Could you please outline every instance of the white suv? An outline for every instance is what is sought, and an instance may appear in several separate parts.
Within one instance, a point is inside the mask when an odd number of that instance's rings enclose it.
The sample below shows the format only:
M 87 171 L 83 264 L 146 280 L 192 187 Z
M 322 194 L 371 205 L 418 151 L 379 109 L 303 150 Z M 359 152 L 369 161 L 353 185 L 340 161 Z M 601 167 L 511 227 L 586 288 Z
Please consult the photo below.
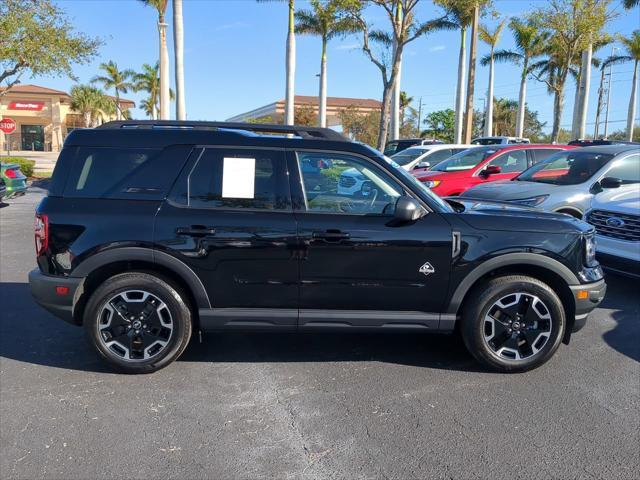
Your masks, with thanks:
M 640 183 L 634 183 L 607 190 L 599 194 L 593 199 L 591 208 L 585 215 L 585 220 L 596 227 L 597 253 L 599 262 L 606 268 L 614 272 L 634 277 L 640 278 Z

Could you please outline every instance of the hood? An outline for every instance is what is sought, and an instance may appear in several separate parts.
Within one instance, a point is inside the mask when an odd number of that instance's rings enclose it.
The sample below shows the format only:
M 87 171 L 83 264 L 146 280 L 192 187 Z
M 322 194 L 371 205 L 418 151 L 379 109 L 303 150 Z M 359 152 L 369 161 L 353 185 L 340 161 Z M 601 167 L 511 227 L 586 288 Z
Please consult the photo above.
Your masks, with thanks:
M 636 215 L 640 212 L 640 184 L 623 185 L 620 188 L 607 190 L 597 195 L 593 201 L 591 208 L 594 209 L 604 210 L 618 213 L 622 213 Z
M 474 228 L 481 230 L 493 230 L 546 233 L 553 234 L 574 233 L 579 234 L 594 230 L 590 225 L 569 215 L 549 212 L 530 207 L 515 205 L 511 203 L 482 201 L 457 197 L 447 199 L 454 207 L 458 204 L 464 206 L 464 211 L 459 214 L 461 219 Z
M 555 185 L 537 182 L 519 181 L 514 180 L 510 181 L 499 181 L 489 182 L 472 187 L 461 194 L 462 197 L 470 198 L 499 200 L 508 201 L 519 199 L 523 199 L 536 196 L 551 194 L 559 187 Z

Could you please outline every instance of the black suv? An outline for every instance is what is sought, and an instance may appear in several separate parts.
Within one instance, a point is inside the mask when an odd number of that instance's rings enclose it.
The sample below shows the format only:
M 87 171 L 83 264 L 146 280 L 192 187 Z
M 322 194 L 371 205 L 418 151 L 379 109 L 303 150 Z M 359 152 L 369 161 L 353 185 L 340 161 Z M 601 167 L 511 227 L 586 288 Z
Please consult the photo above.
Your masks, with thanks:
M 314 128 L 222 123 L 121 121 L 108 123 L 97 129 L 72 131 L 59 155 L 48 194 L 36 211 L 35 234 L 38 268 L 29 275 L 33 295 L 44 308 L 75 325 L 83 325 L 97 352 L 120 371 L 140 373 L 161 369 L 181 355 L 194 331 L 241 329 L 325 331 L 329 329 L 422 332 L 460 332 L 469 351 L 483 364 L 501 371 L 523 371 L 541 365 L 585 323 L 587 315 L 602 301 L 606 287 L 595 255 L 593 227 L 574 218 L 511 205 L 440 199 L 396 164 L 369 147 L 349 141 L 334 131 Z M 348 170 L 362 180 L 358 191 L 340 189 L 341 173 Z

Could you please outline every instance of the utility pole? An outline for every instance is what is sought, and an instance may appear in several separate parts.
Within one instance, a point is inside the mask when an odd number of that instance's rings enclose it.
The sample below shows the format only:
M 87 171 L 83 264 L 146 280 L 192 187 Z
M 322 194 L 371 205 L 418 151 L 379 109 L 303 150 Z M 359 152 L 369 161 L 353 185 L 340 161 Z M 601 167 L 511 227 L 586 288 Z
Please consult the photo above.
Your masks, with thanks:
M 609 109 L 611 96 L 612 80 L 612 69 L 613 65 L 610 63 L 609 68 L 607 87 L 607 93 L 606 108 L 605 117 L 604 132 L 603 138 L 607 139 L 608 131 Z M 612 48 L 611 56 L 614 56 L 615 52 L 618 48 L 613 46 Z
M 421 120 L 421 115 L 423 102 L 422 101 L 422 97 L 421 95 L 419 102 L 418 115 L 417 122 L 417 126 L 418 136 L 420 136 Z

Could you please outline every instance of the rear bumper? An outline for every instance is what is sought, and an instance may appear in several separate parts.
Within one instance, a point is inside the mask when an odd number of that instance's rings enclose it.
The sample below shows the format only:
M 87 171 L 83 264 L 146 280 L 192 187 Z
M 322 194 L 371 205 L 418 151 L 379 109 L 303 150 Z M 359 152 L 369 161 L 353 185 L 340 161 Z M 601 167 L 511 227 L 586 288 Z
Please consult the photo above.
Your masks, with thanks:
M 74 319 L 74 306 L 76 300 L 82 292 L 83 278 L 77 278 L 50 276 L 44 274 L 38 269 L 34 269 L 29 274 L 29 282 L 32 295 L 36 302 L 48 311 L 64 321 L 77 325 L 80 323 Z M 58 287 L 67 287 L 67 293 L 63 294 L 58 293 Z
M 572 332 L 576 332 L 580 330 L 585 326 L 588 316 L 603 300 L 606 292 L 607 286 L 603 278 L 602 280 L 587 284 L 570 286 L 575 303 L 575 321 L 573 325 Z

